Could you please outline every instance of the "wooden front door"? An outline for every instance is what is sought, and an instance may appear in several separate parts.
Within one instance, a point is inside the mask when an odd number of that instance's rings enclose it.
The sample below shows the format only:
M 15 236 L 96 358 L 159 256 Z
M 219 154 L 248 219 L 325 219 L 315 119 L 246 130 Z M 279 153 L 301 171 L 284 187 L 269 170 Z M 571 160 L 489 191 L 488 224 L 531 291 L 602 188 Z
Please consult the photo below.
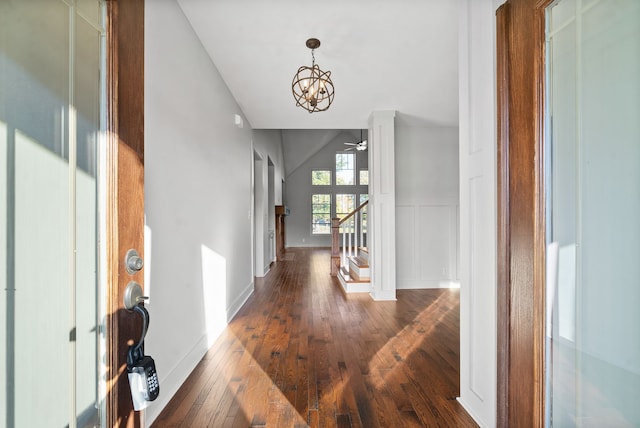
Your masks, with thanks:
M 129 346 L 140 338 L 141 330 L 141 320 L 138 314 L 124 308 L 124 290 L 132 280 L 143 286 L 143 270 L 130 274 L 125 267 L 125 256 L 130 249 L 136 249 L 144 260 L 144 43 L 144 0 L 108 0 L 107 5 L 107 150 L 106 161 L 107 195 L 106 220 L 107 234 L 107 327 L 108 335 L 107 400 L 106 404 L 107 426 L 136 427 L 142 424 L 140 413 L 133 410 L 126 367 L 126 359 Z
M 639 387 L 638 362 L 637 265 L 640 199 L 637 190 L 639 172 L 638 83 L 640 8 L 634 1 L 508 0 L 497 11 L 498 168 L 498 427 L 584 426 L 637 426 L 640 420 L 636 397 Z
M 544 79 L 544 9 L 551 0 L 508 0 L 497 12 L 496 38 L 497 42 L 498 186 L 498 282 L 497 286 L 498 320 L 498 375 L 497 420 L 500 427 L 541 427 L 544 423 L 544 328 L 545 324 L 544 275 L 544 188 L 542 162 L 544 109 L 543 89 Z

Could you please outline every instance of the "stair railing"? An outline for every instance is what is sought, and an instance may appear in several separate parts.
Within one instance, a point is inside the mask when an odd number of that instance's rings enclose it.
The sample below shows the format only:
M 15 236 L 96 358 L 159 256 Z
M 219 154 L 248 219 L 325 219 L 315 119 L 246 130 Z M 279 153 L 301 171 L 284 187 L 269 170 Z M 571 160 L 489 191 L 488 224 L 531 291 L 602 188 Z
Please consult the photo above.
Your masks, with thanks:
M 365 220 L 366 210 L 363 209 L 369 204 L 367 200 L 353 211 L 342 218 L 332 218 L 332 226 L 331 275 L 336 276 L 342 265 L 347 265 L 348 257 L 357 256 L 360 246 L 366 246 L 366 229 Z M 342 245 L 340 245 L 340 233 L 342 236 Z M 342 227 L 342 233 L 339 232 Z

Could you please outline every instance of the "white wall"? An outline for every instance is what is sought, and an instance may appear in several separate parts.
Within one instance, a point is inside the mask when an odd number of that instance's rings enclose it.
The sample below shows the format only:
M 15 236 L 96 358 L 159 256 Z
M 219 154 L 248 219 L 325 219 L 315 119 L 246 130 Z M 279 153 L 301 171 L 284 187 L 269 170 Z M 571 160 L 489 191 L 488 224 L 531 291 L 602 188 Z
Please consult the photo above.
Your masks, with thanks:
M 460 280 L 461 284 L 460 323 L 460 402 L 482 427 L 496 426 L 496 386 L 497 382 L 496 329 L 496 146 L 495 119 L 495 10 L 500 2 L 493 0 L 460 0 L 459 42 L 460 150 Z
M 253 137 L 253 156 L 262 159 L 254 162 L 253 194 L 258 196 L 255 200 L 253 215 L 256 222 L 254 246 L 256 257 L 255 276 L 262 277 L 267 273 L 275 252 L 275 245 L 270 233 L 275 231 L 275 205 L 281 205 L 283 200 L 282 188 L 284 176 L 284 163 L 282 147 L 282 133 L 278 130 L 254 130 Z M 254 186 L 260 186 L 259 190 Z
M 147 425 L 153 421 L 199 361 L 224 326 L 253 291 L 251 218 L 252 194 L 252 130 L 245 119 L 243 129 L 234 125 L 234 115 L 242 113 L 175 1 L 146 2 L 145 21 L 145 204 L 148 244 L 145 249 L 146 268 L 149 280 L 145 287 L 151 298 L 147 306 L 151 317 L 146 350 L 157 362 L 162 394 L 147 410 Z M 274 161 L 282 159 L 277 136 L 258 132 L 255 137 L 255 148 L 269 154 Z
M 331 247 L 331 235 L 311 235 L 311 194 L 316 193 L 329 193 L 364 194 L 368 193 L 368 186 L 335 186 L 335 155 L 337 151 L 343 151 L 346 147 L 343 142 L 354 142 L 354 136 L 348 132 L 341 132 L 326 145 L 286 177 L 286 199 L 291 214 L 285 218 L 286 242 L 286 247 Z M 312 169 L 324 169 L 332 171 L 332 186 L 311 186 L 311 179 Z M 356 173 L 361 169 L 368 169 L 368 163 L 367 152 L 356 152 Z M 296 131 L 295 136 L 300 139 L 300 144 L 304 144 L 305 139 L 303 131 Z M 335 213 L 335 200 L 332 200 L 332 217 Z M 316 132 L 310 131 L 312 135 Z
M 396 183 L 396 240 L 397 288 L 435 288 L 448 287 L 457 285 L 458 221 L 457 215 L 459 195 L 458 128 L 441 128 L 413 127 L 398 125 L 396 129 L 395 159 Z
M 320 129 L 316 130 L 302 129 L 288 129 L 282 131 L 282 144 L 284 149 L 285 171 L 285 175 L 290 175 L 299 167 L 303 164 L 341 133 L 346 131 L 340 130 L 334 130 Z M 349 141 L 356 141 L 360 134 L 358 134 Z

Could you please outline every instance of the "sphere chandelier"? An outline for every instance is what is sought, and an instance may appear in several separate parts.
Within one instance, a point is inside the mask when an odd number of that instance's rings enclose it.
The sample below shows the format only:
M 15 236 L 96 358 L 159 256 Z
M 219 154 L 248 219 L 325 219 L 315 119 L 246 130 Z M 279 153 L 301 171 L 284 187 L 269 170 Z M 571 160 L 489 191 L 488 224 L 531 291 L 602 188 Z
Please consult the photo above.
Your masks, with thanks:
M 312 67 L 301 66 L 298 70 L 293 79 L 292 86 L 293 95 L 296 101 L 296 105 L 305 109 L 310 113 L 323 111 L 327 110 L 332 103 L 334 98 L 334 86 L 330 77 L 331 71 L 322 71 L 315 62 L 314 50 L 320 46 L 320 41 L 315 38 L 311 38 L 306 41 L 306 46 L 311 49 L 312 61 Z

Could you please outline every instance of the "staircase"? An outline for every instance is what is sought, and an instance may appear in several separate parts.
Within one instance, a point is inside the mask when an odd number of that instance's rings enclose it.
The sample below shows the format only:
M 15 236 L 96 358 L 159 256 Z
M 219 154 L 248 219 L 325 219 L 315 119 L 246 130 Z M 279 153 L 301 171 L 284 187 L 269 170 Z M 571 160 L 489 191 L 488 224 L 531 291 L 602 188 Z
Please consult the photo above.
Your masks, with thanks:
M 369 201 L 366 201 L 342 219 L 332 218 L 332 252 L 331 275 L 337 277 L 346 293 L 355 293 L 370 292 L 370 277 L 369 254 L 366 244 L 366 207 Z
M 370 275 L 368 251 L 365 247 L 359 247 L 359 256 L 351 256 L 347 258 L 348 266 L 341 266 L 337 276 L 345 292 L 349 293 L 370 292 Z

